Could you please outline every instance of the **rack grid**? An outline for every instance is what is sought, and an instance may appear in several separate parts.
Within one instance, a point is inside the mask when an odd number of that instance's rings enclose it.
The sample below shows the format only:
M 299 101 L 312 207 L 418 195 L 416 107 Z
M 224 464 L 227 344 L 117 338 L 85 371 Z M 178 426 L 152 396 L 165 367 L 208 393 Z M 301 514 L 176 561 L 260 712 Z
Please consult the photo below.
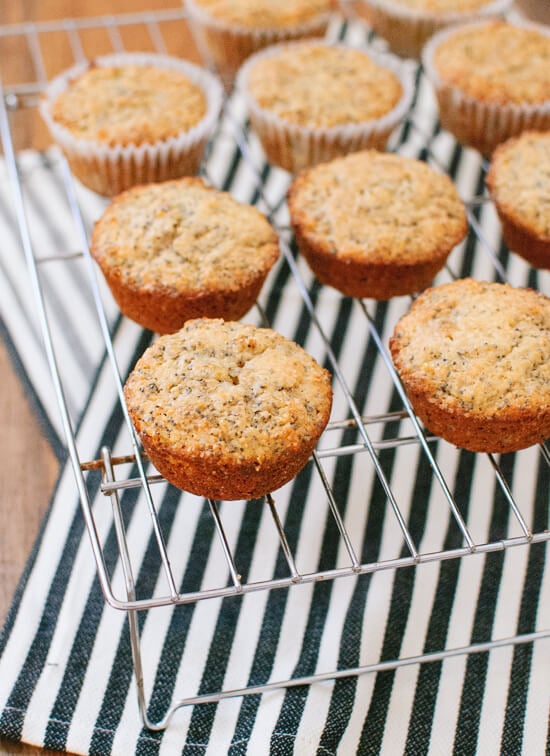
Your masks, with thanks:
M 163 729 L 179 706 L 220 700 L 226 697 L 262 693 L 275 688 L 294 686 L 441 659 L 455 655 L 482 652 L 505 644 L 526 643 L 550 635 L 547 630 L 344 670 L 337 670 L 235 690 L 222 691 L 175 701 L 161 722 L 149 721 L 144 691 L 137 611 L 170 606 L 347 577 L 494 552 L 550 541 L 550 530 L 533 531 L 494 454 L 486 457 L 510 511 L 515 535 L 480 541 L 471 531 L 437 461 L 433 446 L 438 440 L 426 434 L 411 408 L 365 300 L 354 303 L 363 313 L 365 325 L 403 406 L 392 412 L 363 416 L 319 319 L 309 288 L 292 248 L 287 227 L 276 221 L 285 193 L 274 203 L 265 196 L 261 175 L 243 118 L 231 97 L 226 97 L 223 116 L 244 160 L 256 177 L 259 202 L 278 230 L 284 264 L 288 266 L 348 409 L 344 418 L 332 420 L 311 463 L 324 489 L 330 513 L 347 555 L 345 563 L 326 570 L 301 570 L 289 542 L 275 496 L 267 496 L 265 504 L 287 566 L 287 575 L 252 581 L 244 580 L 235 558 L 219 502 L 207 501 L 227 566 L 215 587 L 183 593 L 178 590 L 158 513 L 154 488 L 164 480 L 149 468 L 124 404 L 123 384 L 95 268 L 88 251 L 88 233 L 69 166 L 59 157 L 67 199 L 88 274 L 88 280 L 127 429 L 129 446 L 127 454 L 115 455 L 105 447 L 100 459 L 82 459 L 65 397 L 63 366 L 59 365 L 47 311 L 40 270 L 49 259 L 38 258 L 31 238 L 12 119 L 15 112 L 34 108 L 48 78 L 40 50 L 45 36 L 52 33 L 65 33 L 76 63 L 85 58 L 82 34 L 89 30 L 105 30 L 114 51 L 124 50 L 121 32 L 126 26 L 143 25 L 155 52 L 168 52 L 161 24 L 186 24 L 185 11 L 173 10 L 0 27 L 0 40 L 19 39 L 27 46 L 34 74 L 27 82 L 5 84 L 0 101 L 0 130 L 29 277 L 38 308 L 41 331 L 61 415 L 64 433 L 101 586 L 108 604 L 129 614 L 134 667 L 138 684 L 140 712 L 148 728 Z M 324 468 L 324 461 L 365 454 L 395 518 L 402 543 L 399 557 L 362 561 Z M 417 444 L 463 539 L 461 547 L 425 552 L 418 546 L 379 459 L 380 451 Z M 121 492 L 138 487 L 145 497 L 167 590 L 143 598 L 136 595 L 133 559 L 124 521 Z M 110 501 L 124 580 L 123 590 L 116 591 L 106 562 L 95 511 L 90 497 L 89 480 L 101 473 L 101 490 Z M 475 210 L 487 198 L 474 196 L 467 205 L 471 232 L 490 259 L 497 277 L 504 280 L 507 275 L 478 221 Z M 424 141 L 426 158 L 438 163 L 421 126 L 410 117 L 405 125 Z M 330 445 L 330 439 L 347 431 L 355 434 L 354 442 Z M 397 428 L 397 432 L 387 437 L 372 433 L 372 427 Z M 545 464 L 550 466 L 549 450 L 542 444 L 539 449 Z M 263 307 L 256 305 L 260 322 L 270 325 Z

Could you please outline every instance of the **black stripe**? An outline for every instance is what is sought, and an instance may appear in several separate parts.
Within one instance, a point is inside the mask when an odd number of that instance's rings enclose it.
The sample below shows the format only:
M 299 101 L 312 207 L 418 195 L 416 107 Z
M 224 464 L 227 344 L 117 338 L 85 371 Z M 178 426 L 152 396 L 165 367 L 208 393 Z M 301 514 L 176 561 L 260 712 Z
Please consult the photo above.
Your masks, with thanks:
M 501 744 L 501 753 L 521 753 L 524 735 L 524 723 L 532 662 L 533 648 L 531 644 L 515 646 L 514 650 Z M 536 629 L 537 610 L 540 604 L 542 582 L 544 574 L 546 557 L 548 552 L 548 544 L 533 544 L 529 549 L 527 566 L 521 600 L 517 631 L 521 634 L 531 632 Z M 535 507 L 533 521 L 533 532 L 541 532 L 548 527 L 548 492 L 550 488 L 550 468 L 540 456 L 535 497 Z M 546 745 L 550 746 L 550 739 Z
M 428 752 L 434 713 L 442 667 L 442 663 L 431 663 L 420 666 L 410 718 L 405 751 L 409 756 L 414 756 Z M 460 572 L 460 559 L 450 559 L 440 564 L 438 581 L 424 645 L 424 653 L 445 648 L 449 624 L 454 606 L 455 594 Z M 452 493 L 456 502 L 463 502 L 460 508 L 463 519 L 467 519 L 470 500 L 471 486 L 476 456 L 467 452 L 461 452 L 456 475 L 456 484 Z M 444 550 L 458 548 L 463 545 L 463 536 L 453 516 L 449 522 L 443 546 Z
M 381 660 L 399 658 L 402 641 L 407 624 L 416 580 L 420 578 L 414 568 L 401 568 L 395 572 L 390 605 L 381 652 Z M 376 753 L 381 746 L 395 675 L 394 670 L 377 674 L 371 701 L 362 729 L 359 745 L 359 752 Z M 421 541 L 426 525 L 426 514 L 432 485 L 436 485 L 428 463 L 422 454 L 418 459 L 417 469 L 414 475 L 414 486 L 407 525 L 416 544 Z M 386 462 L 388 479 L 390 477 L 396 451 L 392 449 L 390 459 Z M 410 556 L 405 544 L 402 549 L 401 556 Z M 384 462 L 385 458 L 382 454 L 380 462 Z
M 478 242 L 476 234 L 470 231 L 464 245 L 464 252 L 459 277 L 462 278 L 471 275 L 475 265 L 475 255 L 478 248 Z M 484 190 L 484 172 L 482 167 L 480 167 L 477 180 L 475 194 L 482 194 Z M 479 223 L 482 209 L 481 205 L 475 205 L 471 211 L 474 217 Z
M 219 613 L 199 689 L 199 693 L 206 693 L 222 689 L 227 666 L 233 645 L 236 630 L 242 607 L 242 598 L 231 597 L 223 600 Z M 262 500 L 247 503 L 243 520 L 234 554 L 239 573 L 246 580 L 254 554 L 254 549 L 263 511 L 266 505 Z M 194 708 L 187 735 L 186 743 L 207 745 L 213 724 L 217 706 L 213 704 Z
M 415 87 L 413 96 L 409 111 L 401 127 L 401 130 L 398 138 L 400 143 L 402 144 L 406 142 L 411 132 L 411 118 L 413 115 L 418 103 L 418 96 L 420 91 L 420 87 L 422 79 L 422 70 L 420 66 L 418 66 L 415 72 Z
M 238 149 L 239 148 L 235 148 L 228 166 L 224 177 L 219 188 L 224 191 L 230 191 L 232 184 L 240 164 L 240 153 Z
M 356 666 L 361 663 L 359 655 L 364 627 L 364 610 L 372 577 L 370 572 L 356 581 L 344 622 L 338 660 L 338 668 L 342 669 Z M 335 681 L 324 729 L 319 744 L 319 753 L 334 753 L 347 727 L 352 711 L 357 682 L 356 677 Z M 369 500 L 362 505 L 368 510 L 360 558 L 363 563 L 378 560 L 384 524 L 386 520 L 387 508 L 385 504 L 385 497 L 377 485 Z M 373 364 L 376 357 L 376 346 L 370 341 L 364 356 L 358 384 L 353 394 L 361 408 L 368 397 Z M 334 487 L 337 502 L 347 500 L 349 483 L 352 473 L 352 466 L 359 461 L 347 456 L 338 460 L 341 469 L 335 474 Z M 375 321 L 377 329 L 382 326 L 385 310 L 379 307 Z M 386 473 L 391 472 L 392 456 L 386 455 L 386 459 L 382 466 Z M 384 429 L 383 437 L 388 438 L 394 434 L 390 423 Z M 355 442 L 354 438 L 344 436 L 343 444 Z M 394 393 L 392 400 L 395 404 L 396 397 Z
M 483 702 L 487 669 L 489 657 L 487 653 L 470 655 L 466 663 L 466 668 L 454 745 L 457 752 L 466 754 L 475 753 L 481 713 Z M 471 639 L 472 643 L 491 640 L 494 618 L 502 576 L 504 561 L 504 553 L 487 554 L 476 604 L 476 609 Z M 504 499 L 500 487 L 495 490 L 494 506 L 490 522 L 489 539 L 493 541 L 505 536 L 510 514 L 509 506 Z M 513 465 L 514 455 L 503 455 L 500 464 L 506 479 L 510 480 L 513 473 Z

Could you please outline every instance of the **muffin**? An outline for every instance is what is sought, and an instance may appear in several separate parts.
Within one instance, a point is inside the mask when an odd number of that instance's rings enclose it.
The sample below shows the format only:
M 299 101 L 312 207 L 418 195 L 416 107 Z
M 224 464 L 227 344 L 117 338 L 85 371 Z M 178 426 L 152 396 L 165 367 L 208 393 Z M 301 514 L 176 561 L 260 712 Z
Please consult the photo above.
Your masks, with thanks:
M 369 51 L 318 41 L 305 41 L 273 46 L 255 54 L 243 65 L 237 81 L 244 94 L 252 126 L 262 144 L 268 160 L 273 164 L 295 173 L 304 168 L 351 152 L 370 147 L 384 149 L 389 136 L 405 115 L 410 105 L 414 88 L 412 68 L 392 56 L 381 56 Z
M 390 342 L 391 355 L 414 410 L 429 430 L 459 447 L 476 452 L 512 452 L 550 438 L 550 299 L 531 289 L 516 288 L 503 284 L 463 279 L 425 290 L 414 302 L 409 312 L 398 321 Z
M 295 178 L 288 191 L 288 208 L 299 251 L 303 254 L 319 281 L 332 286 L 348 296 L 369 297 L 381 300 L 418 291 L 429 285 L 438 271 L 442 268 L 450 252 L 467 234 L 467 222 L 464 207 L 451 180 L 420 161 L 393 154 L 371 150 L 360 152 L 306 169 Z
M 507 246 L 537 268 L 550 268 L 550 132 L 524 132 L 520 137 L 515 137 L 500 145 L 494 152 L 486 179 L 487 186 L 501 222 L 503 236 Z
M 503 13 L 512 5 L 512 0 L 361 0 L 355 4 L 361 6 L 360 15 L 365 18 L 375 32 L 386 39 L 392 51 L 406 57 L 418 58 L 426 41 L 437 31 L 452 24 L 462 23 Z
M 124 314 L 144 327 L 159 333 L 175 332 L 189 319 L 200 317 L 220 317 L 237 321 L 253 306 L 269 271 L 279 256 L 278 237 L 262 213 L 255 208 L 237 201 L 228 193 L 211 188 L 198 177 L 185 177 L 177 180 L 133 187 L 115 198 L 95 225 L 91 242 L 91 253 L 100 267 L 116 301 Z
M 485 155 L 490 155 L 498 144 L 526 130 L 546 130 L 550 128 L 550 29 L 542 26 L 513 24 L 503 21 L 492 20 L 443 30 L 434 35 L 424 47 L 423 60 L 425 71 L 435 87 L 441 122 L 444 128 L 451 132 L 461 144 L 472 146 Z
M 258 50 L 275 43 L 308 37 L 323 37 L 328 25 L 332 4 L 332 0 L 223 0 L 186 0 L 185 6 L 200 47 L 213 62 L 226 85 L 230 86 L 237 71 L 246 58 Z
M 54 140 L 64 152 L 73 173 L 85 186 L 102 195 L 113 196 L 134 185 L 195 174 L 201 162 L 206 142 L 217 118 L 222 99 L 222 88 L 216 77 L 192 63 L 171 57 L 144 53 L 107 55 L 90 62 L 79 64 L 55 78 L 47 88 L 41 103 L 41 113 Z
M 126 382 L 124 390 L 129 412 L 147 455 L 160 473 L 176 487 L 207 498 L 228 500 L 258 498 L 280 487 L 294 477 L 306 464 L 330 417 L 332 394 L 329 373 L 298 345 L 272 330 L 218 319 L 198 319 L 187 322 L 177 333 L 160 337 L 141 357 Z

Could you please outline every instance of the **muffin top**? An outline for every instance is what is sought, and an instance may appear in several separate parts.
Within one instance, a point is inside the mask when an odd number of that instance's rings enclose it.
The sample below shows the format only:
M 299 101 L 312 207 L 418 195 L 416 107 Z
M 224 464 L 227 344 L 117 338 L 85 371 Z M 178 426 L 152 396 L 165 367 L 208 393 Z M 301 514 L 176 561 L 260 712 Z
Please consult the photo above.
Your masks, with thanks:
M 457 13 L 478 10 L 494 3 L 496 0 L 389 0 L 389 4 L 416 11 L 435 13 Z
M 320 435 L 329 418 L 332 400 L 329 373 L 298 345 L 272 330 L 247 324 L 211 319 L 195 319 L 187 322 L 179 332 L 159 338 L 140 358 L 126 383 L 125 393 L 131 415 L 137 430 L 180 451 L 207 456 L 214 454 L 228 455 L 244 461 L 252 460 L 258 463 L 293 447 L 298 449 Z
M 465 210 L 453 184 L 447 176 L 437 173 L 422 161 L 372 150 L 355 153 L 303 171 L 294 181 L 289 191 L 289 207 L 292 219 L 313 244 L 338 257 L 376 262 L 408 261 L 415 262 L 430 258 L 443 247 L 448 251 L 464 238 L 467 228 Z
M 397 105 L 403 93 L 402 86 L 397 76 L 390 70 L 377 63 L 366 52 L 341 46 L 333 46 L 312 42 L 306 42 L 287 46 L 283 45 L 266 55 L 262 55 L 250 66 L 247 89 L 260 107 L 268 110 L 286 122 L 313 128 L 328 128 L 373 120 L 385 115 Z
M 518 26 L 502 21 L 496 20 L 457 28 L 437 44 L 433 52 L 433 66 L 443 84 L 454 86 L 468 96 L 493 103 L 538 104 L 550 100 L 550 37 L 535 28 Z
M 526 228 L 538 236 L 550 240 L 550 132 L 524 132 L 523 134 L 500 145 L 493 154 L 487 178 L 487 184 L 490 194 L 504 212 Z
M 451 410 L 457 409 L 465 413 L 497 413 L 511 407 L 527 408 L 548 407 L 550 403 L 550 299 L 531 289 L 514 288 L 506 284 L 479 282 L 472 279 L 462 279 L 426 290 L 416 299 L 408 313 L 397 323 L 390 346 L 397 369 L 409 381 L 421 385 L 434 401 Z
M 75 138 L 95 141 L 111 147 L 154 142 L 175 137 L 196 125 L 207 113 L 207 99 L 201 88 L 190 80 L 183 72 L 151 65 L 128 64 L 113 66 L 92 65 L 70 82 L 68 88 L 59 94 L 51 106 L 51 114 L 55 122 L 69 130 Z
M 331 0 L 193 0 L 194 4 L 210 16 L 227 24 L 249 28 L 274 28 L 286 29 L 308 22 L 323 14 L 327 14 L 331 9 Z
M 237 201 L 228 193 L 208 187 L 199 177 L 186 177 L 178 180 L 135 187 L 116 197 L 95 226 L 92 238 L 91 251 L 98 263 L 118 272 L 123 282 L 141 289 L 162 287 L 188 291 L 225 290 L 244 285 L 272 267 L 279 255 L 278 237 L 263 214 L 255 208 Z

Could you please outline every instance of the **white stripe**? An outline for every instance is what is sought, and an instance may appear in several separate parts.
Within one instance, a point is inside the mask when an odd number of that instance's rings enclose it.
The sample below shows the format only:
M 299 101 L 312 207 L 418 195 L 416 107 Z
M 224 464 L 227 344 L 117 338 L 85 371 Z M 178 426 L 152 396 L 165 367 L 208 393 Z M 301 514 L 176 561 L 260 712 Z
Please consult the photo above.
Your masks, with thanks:
M 499 753 L 501 747 L 502 729 L 504 722 L 513 654 L 513 647 L 504 647 L 492 651 L 489 655 L 486 678 L 484 686 L 482 708 L 479 724 L 477 743 L 477 749 L 479 753 Z M 512 634 L 516 631 L 512 630 Z
M 465 658 L 448 659 L 443 662 L 435 706 L 429 752 L 438 753 L 452 752 L 455 727 L 459 712 L 466 662 Z M 451 648 L 469 645 L 485 561 L 483 556 L 473 555 L 461 560 L 452 613 L 450 617 L 447 638 L 447 647 Z M 491 511 L 489 504 L 493 499 L 494 485 L 494 477 L 488 470 L 488 463 L 485 457 L 480 455 L 476 457 L 471 489 L 471 502 L 468 520 L 468 525 L 475 542 L 481 543 L 487 535 Z
M 524 738 L 522 753 L 525 756 L 544 753 L 547 746 L 547 732 L 544 723 L 547 722 L 550 698 L 550 638 L 534 643 L 531 665 L 523 733 Z M 543 630 L 550 627 L 550 547 L 547 543 L 545 549 L 546 557 L 537 615 L 537 629 Z
M 27 653 L 34 638 L 44 609 L 49 587 L 58 565 L 58 559 L 52 558 L 52 555 L 61 555 L 67 536 L 68 530 L 76 509 L 74 501 L 74 482 L 72 471 L 68 470 L 61 479 L 57 495 L 64 501 L 65 507 L 54 507 L 46 525 L 43 541 L 48 547 L 39 550 L 35 564 L 31 572 L 21 600 L 16 619 L 9 639 L 0 660 L 0 708 L 3 708 L 17 679 L 19 671 L 25 660 Z
M 463 683 L 467 661 L 467 656 L 458 656 L 447 659 L 442 663 L 440 681 L 437 692 L 435 709 L 432 721 L 428 754 L 432 756 L 439 756 L 453 753 L 453 745 Z
M 399 656 L 406 658 L 423 653 L 441 568 L 439 562 L 417 566 L 415 573 L 414 588 L 408 613 L 407 621 Z M 399 668 L 396 673 L 386 720 L 393 723 L 391 730 L 386 728 L 381 751 L 388 754 L 404 751 L 410 722 L 410 718 L 416 690 L 416 680 L 421 668 L 416 665 L 410 668 Z M 431 492 L 429 505 L 426 517 L 426 529 L 419 549 L 422 554 L 442 550 L 450 516 L 450 512 L 447 501 L 440 486 L 434 482 Z M 447 482 L 452 489 L 459 455 L 446 444 L 440 444 L 437 461 Z M 415 470 L 415 464 L 411 462 L 408 470 Z

